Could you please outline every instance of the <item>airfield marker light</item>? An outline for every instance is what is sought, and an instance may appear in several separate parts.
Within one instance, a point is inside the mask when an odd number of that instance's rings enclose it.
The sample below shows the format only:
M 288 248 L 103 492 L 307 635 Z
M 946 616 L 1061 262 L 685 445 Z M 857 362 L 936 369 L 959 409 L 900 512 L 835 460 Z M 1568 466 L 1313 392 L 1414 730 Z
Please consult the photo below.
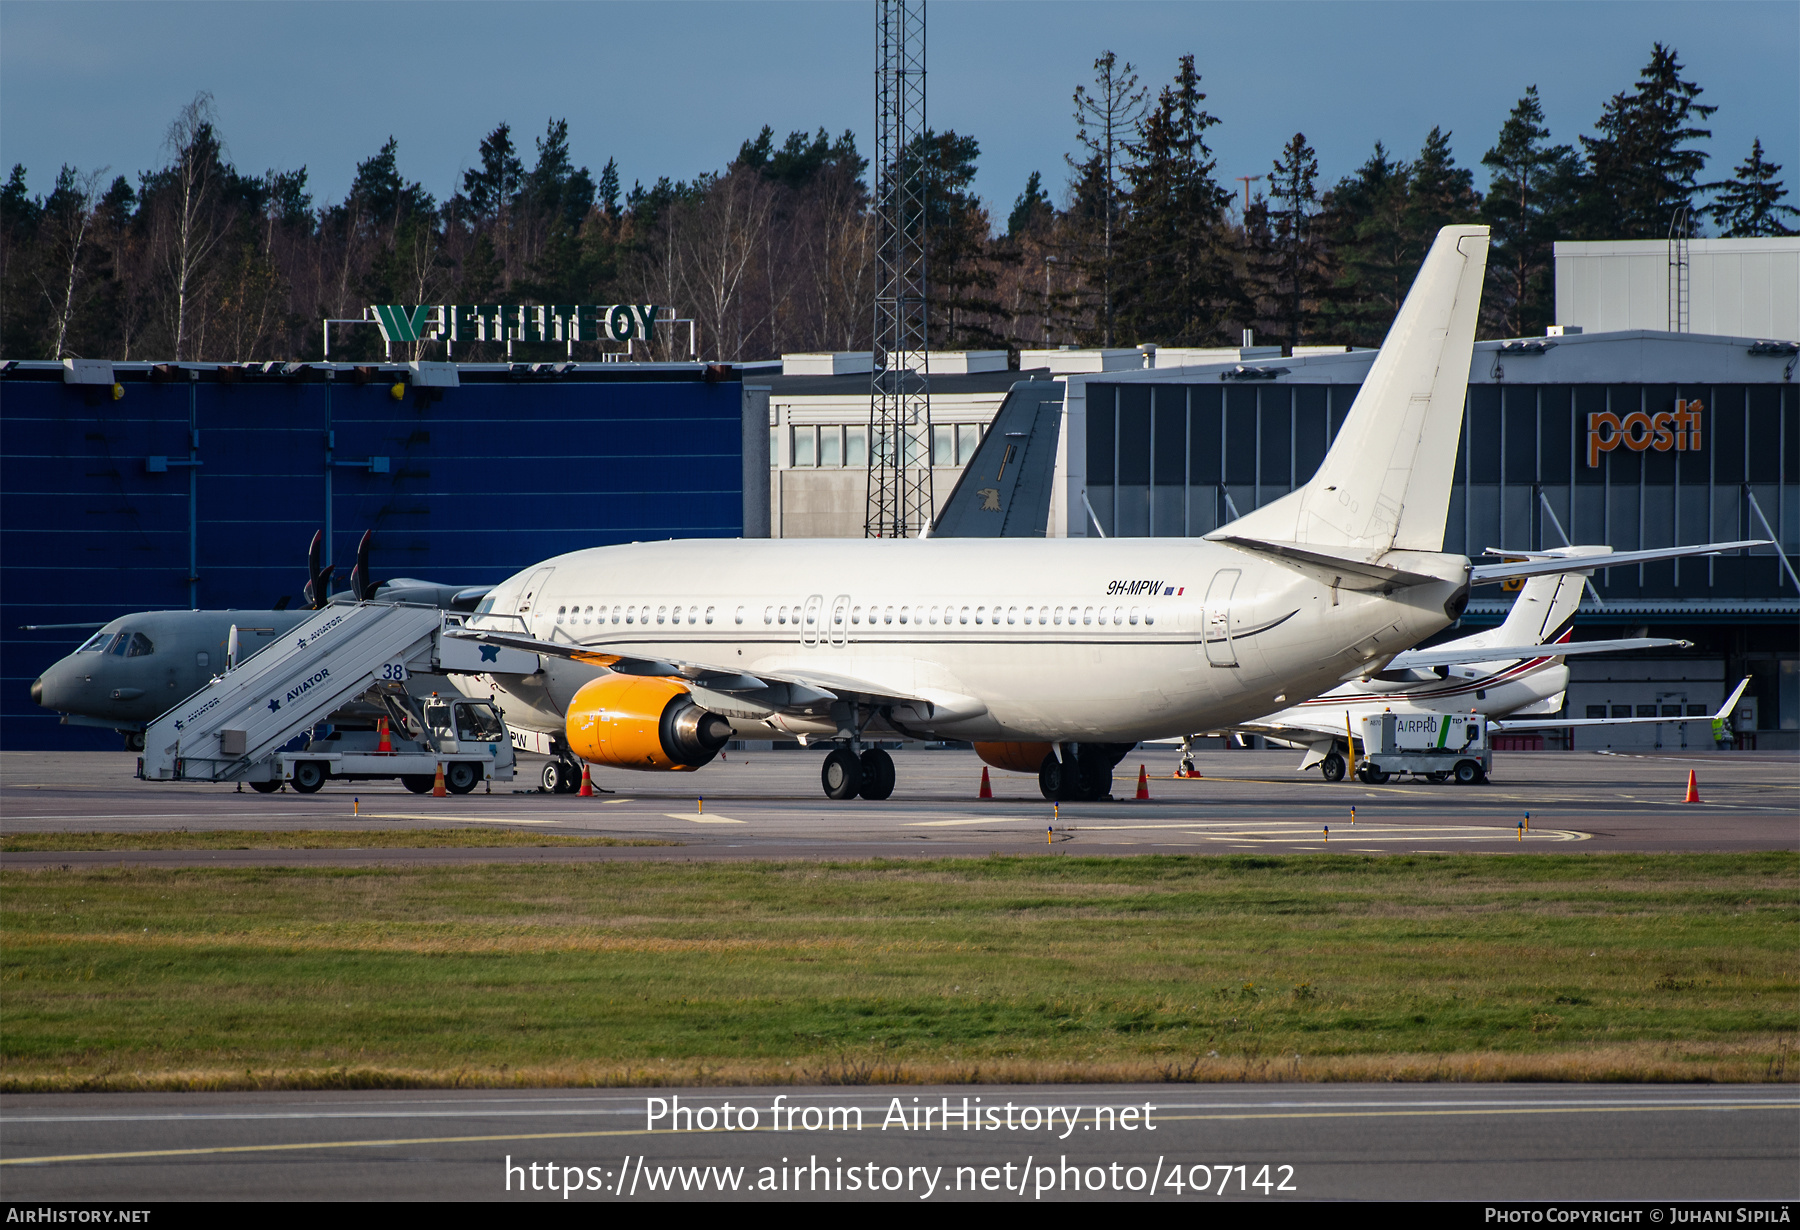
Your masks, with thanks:
M 359 797 L 353 797 L 353 815 L 358 816 L 360 815 L 360 802 Z
M 1053 819 L 1058 820 L 1060 819 L 1060 806 L 1059 802 L 1053 802 Z
M 1522 823 L 1523 828 L 1527 832 L 1529 831 L 1530 813 L 1526 810 Z
M 1047 826 L 1046 833 L 1046 839 L 1047 845 L 1052 844 L 1053 840 L 1053 826 Z
M 1518 841 L 1522 842 L 1524 831 L 1524 825 L 1522 820 L 1517 827 Z
M 697 814 L 703 814 L 704 810 L 704 801 L 702 796 L 701 798 L 697 799 Z
M 1324 840 L 1328 845 L 1329 837 L 1329 826 L 1327 825 L 1323 827 Z

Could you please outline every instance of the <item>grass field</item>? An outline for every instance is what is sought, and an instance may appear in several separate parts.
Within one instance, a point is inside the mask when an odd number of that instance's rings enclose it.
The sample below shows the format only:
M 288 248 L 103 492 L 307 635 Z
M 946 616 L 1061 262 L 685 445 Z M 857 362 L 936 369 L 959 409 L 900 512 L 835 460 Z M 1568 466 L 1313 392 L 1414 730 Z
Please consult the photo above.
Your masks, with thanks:
M 416 848 L 478 848 L 658 846 L 680 846 L 677 840 L 572 837 L 506 828 L 470 827 L 458 828 L 379 830 L 175 830 L 92 832 L 28 832 L 0 835 L 0 853 L 154 850 L 229 850 Z
M 1086 858 L 1063 856 L 840 863 L 615 863 L 335 869 L 79 869 L 0 872 L 0 1089 L 318 1087 L 879 1081 L 1396 1079 L 1791 1080 L 1800 1008 L 1800 856 L 1768 855 L 1335 856 Z

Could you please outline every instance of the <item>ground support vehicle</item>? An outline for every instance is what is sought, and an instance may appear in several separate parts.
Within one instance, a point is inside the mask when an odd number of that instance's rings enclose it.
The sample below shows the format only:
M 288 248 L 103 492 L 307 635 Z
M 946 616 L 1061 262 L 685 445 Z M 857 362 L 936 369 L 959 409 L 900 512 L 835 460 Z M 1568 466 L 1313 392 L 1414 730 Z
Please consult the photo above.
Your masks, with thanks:
M 1492 753 L 1488 743 L 1486 716 L 1478 714 L 1398 714 L 1389 712 L 1363 718 L 1362 755 L 1356 771 L 1361 781 L 1376 785 L 1403 774 L 1440 782 L 1451 780 L 1464 785 L 1485 783 L 1492 768 Z

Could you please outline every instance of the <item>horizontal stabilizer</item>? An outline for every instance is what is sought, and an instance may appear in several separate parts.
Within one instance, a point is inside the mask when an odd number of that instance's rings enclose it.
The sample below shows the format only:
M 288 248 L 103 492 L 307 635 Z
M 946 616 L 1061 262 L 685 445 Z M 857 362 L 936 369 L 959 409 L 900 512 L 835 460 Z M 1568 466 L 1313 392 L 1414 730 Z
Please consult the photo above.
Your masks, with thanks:
M 1751 680 L 1748 676 L 1742 679 L 1734 690 L 1716 712 L 1705 715 L 1657 716 L 1577 719 L 1558 718 L 1522 720 L 1490 720 L 1490 728 L 1506 732 L 1546 729 L 1660 723 L 1707 722 L 1728 720 Z
M 1470 585 L 1492 584 L 1507 580 L 1567 572 L 1593 572 L 1601 569 L 1701 555 L 1715 554 L 1769 544 L 1771 540 L 1744 540 L 1730 542 L 1613 553 L 1599 557 L 1543 557 L 1495 564 L 1477 565 L 1471 568 Z
M 1343 575 L 1346 588 L 1361 589 L 1395 585 L 1402 586 L 1440 582 L 1447 578 L 1411 571 L 1375 562 L 1376 558 L 1388 553 L 1384 550 L 1360 551 L 1349 548 L 1340 551 L 1308 545 L 1228 535 L 1211 535 L 1213 539 L 1247 551 L 1274 557 L 1285 562 L 1306 564 L 1324 572 Z

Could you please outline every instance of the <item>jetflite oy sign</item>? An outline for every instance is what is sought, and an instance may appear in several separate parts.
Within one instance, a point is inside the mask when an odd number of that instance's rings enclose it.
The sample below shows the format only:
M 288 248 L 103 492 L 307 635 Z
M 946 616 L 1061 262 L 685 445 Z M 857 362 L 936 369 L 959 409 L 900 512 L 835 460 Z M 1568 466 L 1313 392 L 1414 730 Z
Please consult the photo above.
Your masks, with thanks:
M 659 309 L 653 304 L 608 305 L 379 305 L 368 308 L 386 343 L 444 341 L 452 344 L 482 342 L 542 342 L 549 343 L 650 341 Z
M 1640 411 L 1621 416 L 1610 411 L 1589 414 L 1587 420 L 1587 462 L 1590 467 L 1599 467 L 1601 454 L 1613 451 L 1621 445 L 1635 452 L 1700 451 L 1702 447 L 1702 418 L 1705 408 L 1701 401 L 1676 399 L 1673 411 L 1650 414 Z

